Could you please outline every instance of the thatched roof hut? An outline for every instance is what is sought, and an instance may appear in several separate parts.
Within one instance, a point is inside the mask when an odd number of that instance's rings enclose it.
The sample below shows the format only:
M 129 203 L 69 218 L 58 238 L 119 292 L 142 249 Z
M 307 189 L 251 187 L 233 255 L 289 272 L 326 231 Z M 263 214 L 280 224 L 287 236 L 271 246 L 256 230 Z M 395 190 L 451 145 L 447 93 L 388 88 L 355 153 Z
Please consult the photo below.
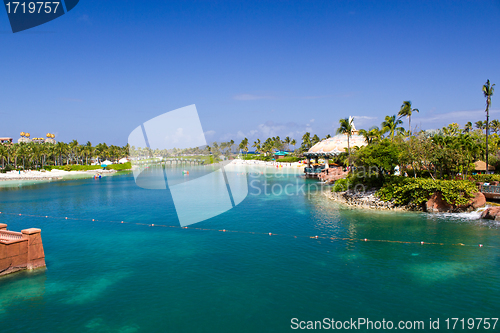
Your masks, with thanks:
M 475 171 L 479 171 L 477 172 L 484 171 L 482 172 L 486 171 L 486 163 L 483 161 L 477 161 L 475 162 L 474 163 L 475 167 Z M 495 169 L 495 167 L 491 165 L 488 165 L 488 171 L 494 171 Z

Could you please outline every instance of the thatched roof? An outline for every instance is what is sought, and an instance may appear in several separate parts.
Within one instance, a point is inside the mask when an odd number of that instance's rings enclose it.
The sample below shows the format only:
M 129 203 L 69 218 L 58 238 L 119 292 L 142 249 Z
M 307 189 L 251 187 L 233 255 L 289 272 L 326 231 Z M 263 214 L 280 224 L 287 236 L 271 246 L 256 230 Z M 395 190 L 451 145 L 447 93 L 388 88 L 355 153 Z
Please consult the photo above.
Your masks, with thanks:
M 347 135 L 340 134 L 333 137 L 324 140 L 316 144 L 310 148 L 308 152 L 303 155 L 307 156 L 333 156 L 343 152 L 345 152 L 345 148 L 347 148 Z M 356 146 L 360 147 L 367 145 L 364 136 L 354 134 L 350 138 L 350 143 L 351 149 Z
M 475 162 L 474 163 L 475 167 L 475 171 L 486 171 L 486 163 L 483 161 L 477 161 Z M 491 171 L 495 170 L 495 167 L 491 165 L 488 165 L 488 170 Z

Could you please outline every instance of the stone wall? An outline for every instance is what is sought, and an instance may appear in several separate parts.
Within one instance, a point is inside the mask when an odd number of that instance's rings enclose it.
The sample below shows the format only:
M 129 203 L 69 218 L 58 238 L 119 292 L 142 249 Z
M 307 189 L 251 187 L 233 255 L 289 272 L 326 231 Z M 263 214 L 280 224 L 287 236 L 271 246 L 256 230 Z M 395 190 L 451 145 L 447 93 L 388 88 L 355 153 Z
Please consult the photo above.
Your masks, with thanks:
M 23 230 L 20 232 L 7 231 L 7 224 L 0 224 L 0 275 L 3 275 L 26 269 L 30 270 L 46 266 L 45 262 L 45 258 L 40 229 L 32 228 Z

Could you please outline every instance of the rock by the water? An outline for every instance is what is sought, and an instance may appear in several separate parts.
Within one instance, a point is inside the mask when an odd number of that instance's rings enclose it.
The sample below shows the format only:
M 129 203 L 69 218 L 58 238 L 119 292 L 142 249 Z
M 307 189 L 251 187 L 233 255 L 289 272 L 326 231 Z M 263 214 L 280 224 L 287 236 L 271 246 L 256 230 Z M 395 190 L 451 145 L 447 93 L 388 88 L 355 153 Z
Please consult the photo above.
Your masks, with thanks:
M 447 212 L 451 212 L 453 209 L 453 205 L 447 203 L 442 197 L 442 193 L 438 191 L 438 192 L 434 193 L 425 204 L 426 210 L 428 212 L 434 213 Z
M 496 206 L 498 207 L 491 207 L 482 212 L 481 217 L 481 218 L 486 219 L 496 220 L 500 220 L 500 207 Z
M 472 200 L 471 203 L 472 207 L 475 209 L 482 207 L 486 204 L 486 199 L 483 193 L 479 192 L 478 192 Z

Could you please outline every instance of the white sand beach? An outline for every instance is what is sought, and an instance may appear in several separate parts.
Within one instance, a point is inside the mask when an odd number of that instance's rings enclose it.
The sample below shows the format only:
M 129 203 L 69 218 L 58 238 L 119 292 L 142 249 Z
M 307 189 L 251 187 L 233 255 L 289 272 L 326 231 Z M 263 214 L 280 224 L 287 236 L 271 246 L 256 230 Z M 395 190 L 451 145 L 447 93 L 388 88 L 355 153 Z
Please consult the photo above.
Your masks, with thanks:
M 0 173 L 0 181 L 28 180 L 58 180 L 66 178 L 70 178 L 74 177 L 81 178 L 92 177 L 97 174 L 104 176 L 112 174 L 116 172 L 116 170 L 99 170 L 77 171 L 54 170 L 48 171 L 33 171 L 29 170 L 23 171 L 11 171 L 4 173 Z

